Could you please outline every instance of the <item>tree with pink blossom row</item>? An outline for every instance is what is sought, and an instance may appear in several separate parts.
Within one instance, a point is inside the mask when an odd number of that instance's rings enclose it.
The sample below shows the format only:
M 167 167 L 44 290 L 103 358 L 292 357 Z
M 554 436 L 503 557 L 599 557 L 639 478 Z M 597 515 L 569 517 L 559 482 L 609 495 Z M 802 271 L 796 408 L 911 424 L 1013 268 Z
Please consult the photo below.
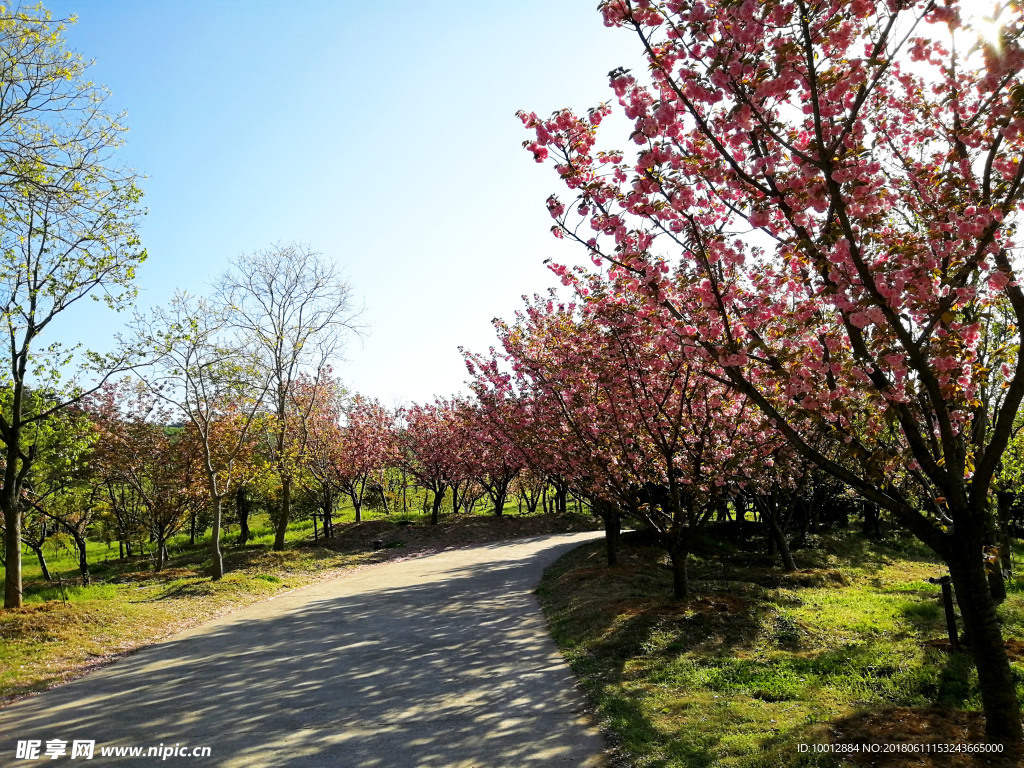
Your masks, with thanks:
M 500 427 L 499 423 L 505 415 L 492 409 L 485 410 L 477 404 L 465 411 L 466 419 L 464 441 L 466 452 L 465 469 L 467 476 L 482 487 L 491 501 L 494 514 L 498 517 L 502 515 L 513 482 L 525 468 L 522 455 Z
M 465 479 L 465 466 L 462 455 L 465 444 L 464 417 L 463 412 L 467 405 L 463 400 L 438 398 L 431 403 L 403 408 L 400 414 L 405 426 L 400 433 L 400 443 L 404 462 L 408 471 L 420 486 L 432 492 L 431 524 L 438 524 L 441 509 L 446 493 Z
M 376 400 L 356 395 L 345 409 L 345 419 L 337 449 L 338 455 L 337 468 L 340 487 L 348 494 L 354 509 L 356 522 L 360 522 L 362 505 L 367 483 L 375 477 L 379 479 L 386 468 L 396 464 L 398 457 L 398 444 L 394 426 L 394 416 Z
M 771 464 L 781 439 L 746 401 L 702 369 L 702 361 L 691 354 L 678 338 L 650 319 L 658 311 L 645 305 L 603 301 L 601 278 L 592 277 L 580 303 L 563 304 L 537 299 L 514 327 L 498 326 L 503 353 L 490 359 L 469 356 L 470 370 L 477 375 L 477 392 L 493 413 L 528 403 L 509 433 L 532 432 L 528 445 L 545 447 L 535 458 L 582 487 L 595 499 L 631 509 L 659 533 L 673 563 L 675 595 L 682 598 L 688 594 L 687 561 L 695 532 L 708 521 L 729 493 L 746 486 L 759 468 Z M 611 540 L 616 524 L 607 520 Z M 600 503 L 599 511 L 611 515 Z
M 607 0 L 600 5 L 607 25 L 632 31 L 649 59 L 651 82 L 646 85 L 624 69 L 610 74 L 616 101 L 632 124 L 636 155 L 595 149 L 596 129 L 612 108 L 604 103 L 582 117 L 564 110 L 547 119 L 521 114 L 535 138 L 526 144 L 540 162 L 550 156 L 575 201 L 548 200 L 557 235 L 577 239 L 611 272 L 606 302 L 625 296 L 650 308 L 658 322 L 720 370 L 732 389 L 757 407 L 799 453 L 889 512 L 944 559 L 950 569 L 979 677 L 989 739 L 1018 747 L 1024 742 L 1018 701 L 982 559 L 993 481 L 1024 395 L 1024 367 L 1020 347 L 998 368 L 981 364 L 981 324 L 997 302 L 1008 307 L 1018 328 L 1024 325 L 1024 295 L 1018 282 L 1016 228 L 1024 185 L 1024 59 L 1022 18 L 1014 13 L 995 39 L 979 39 L 963 24 L 958 0 L 764 0 L 714 4 L 690 0 Z M 579 280 L 570 269 L 558 268 L 567 284 Z M 819 449 L 820 434 L 828 435 L 831 453 Z
M 301 374 L 294 383 L 291 398 L 297 410 L 305 415 L 292 431 L 304 442 L 300 465 L 305 472 L 303 483 L 315 496 L 323 518 L 325 537 L 332 536 L 332 516 L 341 494 L 347 495 L 352 505 L 356 522 L 361 522 L 364 499 L 368 486 L 373 483 L 380 485 L 388 468 L 396 466 L 399 459 L 399 447 L 395 423 L 395 414 L 382 406 L 377 400 L 358 395 L 350 396 L 338 379 L 327 371 L 316 377 Z
M 325 538 L 333 537 L 333 515 L 339 498 L 344 491 L 344 477 L 347 473 L 342 456 L 344 412 L 348 394 L 338 379 L 328 374 L 314 378 L 307 375 L 300 375 L 292 385 L 289 398 L 296 410 L 304 415 L 293 431 L 305 445 L 300 459 L 303 472 L 299 476 L 304 489 L 315 498 L 323 524 L 323 534 Z M 314 515 L 314 534 L 316 529 Z
M 154 570 L 162 570 L 167 540 L 181 529 L 189 515 L 205 503 L 200 449 L 191 425 L 172 437 L 164 429 L 173 421 L 171 409 L 142 383 L 126 379 L 119 382 L 109 382 L 86 400 L 85 406 L 96 431 L 95 445 L 89 460 L 103 498 L 110 507 L 127 505 L 142 510 L 142 522 L 146 534 L 153 540 Z

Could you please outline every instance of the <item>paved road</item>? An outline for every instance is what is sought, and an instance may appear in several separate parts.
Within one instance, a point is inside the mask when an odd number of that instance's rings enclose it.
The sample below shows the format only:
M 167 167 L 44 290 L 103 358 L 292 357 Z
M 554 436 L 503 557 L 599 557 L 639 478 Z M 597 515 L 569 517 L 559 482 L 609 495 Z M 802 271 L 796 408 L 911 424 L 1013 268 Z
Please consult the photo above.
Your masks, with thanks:
M 0 765 L 222 766 L 226 768 L 581 768 L 601 765 L 602 738 L 580 715 L 583 702 L 574 689 L 571 673 L 551 642 L 532 591 L 545 567 L 565 551 L 600 534 L 588 533 L 533 538 L 472 548 L 381 566 L 295 591 L 184 633 L 76 681 L 0 710 Z M 101 757 L 99 748 L 101 747 L 210 747 L 211 757 Z M 16 760 L 16 742 L 29 739 L 68 741 L 68 755 L 38 761 Z M 96 740 L 93 760 L 69 757 L 74 739 Z

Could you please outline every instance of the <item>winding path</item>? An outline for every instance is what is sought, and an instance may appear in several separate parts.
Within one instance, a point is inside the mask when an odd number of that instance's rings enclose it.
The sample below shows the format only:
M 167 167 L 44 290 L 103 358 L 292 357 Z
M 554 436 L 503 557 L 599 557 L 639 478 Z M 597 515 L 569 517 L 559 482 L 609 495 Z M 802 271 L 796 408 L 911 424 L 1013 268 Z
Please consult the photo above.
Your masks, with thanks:
M 601 534 L 583 533 L 531 538 L 459 550 L 381 566 L 311 586 L 247 608 L 153 646 L 79 680 L 0 710 L 0 765 L 223 766 L 227 768 L 583 768 L 602 765 L 602 739 L 580 714 L 583 706 L 569 670 L 550 639 L 532 591 L 545 567 L 567 550 Z M 160 746 L 210 747 L 210 757 L 102 757 L 100 748 Z M 67 740 L 69 755 L 39 761 L 15 760 L 17 740 Z M 69 757 L 74 739 L 96 740 L 93 760 Z

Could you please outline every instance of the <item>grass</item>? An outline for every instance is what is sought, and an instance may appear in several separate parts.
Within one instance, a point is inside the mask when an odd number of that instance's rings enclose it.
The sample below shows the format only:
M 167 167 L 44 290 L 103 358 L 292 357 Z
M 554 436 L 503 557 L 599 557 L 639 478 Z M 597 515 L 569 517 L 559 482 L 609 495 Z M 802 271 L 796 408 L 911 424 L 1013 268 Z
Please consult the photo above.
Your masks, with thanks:
M 84 588 L 79 585 L 78 555 L 69 536 L 59 533 L 51 536 L 44 546 L 44 554 L 54 582 L 44 582 L 35 554 L 25 548 L 23 558 L 24 602 L 34 603 L 65 599 L 77 601 L 91 595 L 98 598 L 96 590 L 106 588 L 122 574 L 144 571 L 155 563 L 152 554 L 147 552 L 127 560 L 120 559 L 117 542 L 105 543 L 95 539 L 87 539 L 87 554 L 91 573 L 99 585 Z M 174 563 L 200 569 L 209 567 L 208 547 L 210 538 L 208 530 L 198 534 L 195 544 L 190 543 L 187 533 L 181 532 L 169 539 L 168 548 Z M 253 514 L 250 521 L 250 534 L 244 552 L 270 551 L 274 540 L 274 530 L 267 514 Z M 415 525 L 428 523 L 431 515 L 415 512 L 417 499 L 410 493 L 410 508 L 408 514 L 375 512 L 364 507 L 362 517 L 364 522 L 401 520 Z M 291 548 L 308 545 L 313 537 L 313 522 L 307 519 L 290 522 L 286 534 L 286 546 Z M 222 531 L 221 546 L 229 570 L 240 527 L 226 520 Z M 350 502 L 342 501 L 334 517 L 334 526 L 343 529 L 354 522 L 354 510 Z M 480 500 L 471 515 L 488 519 L 494 512 L 487 500 Z M 516 516 L 517 506 L 511 499 L 505 506 L 505 516 Z
M 60 684 L 124 654 L 234 610 L 318 580 L 334 577 L 348 570 L 452 547 L 518 536 L 592 527 L 589 517 L 556 518 L 541 515 L 528 517 L 444 516 L 440 526 L 421 525 L 429 516 L 413 515 L 388 518 L 374 515 L 358 526 L 343 509 L 334 539 L 312 543 L 312 523 L 296 523 L 289 527 L 285 552 L 270 551 L 274 533 L 266 518 L 255 517 L 249 544 L 242 548 L 235 546 L 237 528 L 225 535 L 222 546 L 226 575 L 217 583 L 209 579 L 208 535 L 199 538 L 194 546 L 182 535 L 169 542 L 170 558 L 162 572 L 154 574 L 149 556 L 117 559 L 117 547 L 89 540 L 88 551 L 92 584 L 82 587 L 79 580 L 77 554 L 63 547 L 60 539 L 47 543 L 45 552 L 54 583 L 43 580 L 34 554 L 25 553 L 23 571 L 25 602 L 23 609 L 0 612 L 0 704 Z M 376 550 L 374 541 L 383 541 L 384 547 Z
M 51 687 L 133 650 L 220 615 L 363 562 L 367 557 L 354 554 L 322 556 L 299 549 L 273 554 L 254 548 L 227 554 L 228 572 L 220 582 L 213 582 L 204 574 L 210 560 L 202 550 L 188 550 L 176 557 L 162 573 L 130 570 L 146 563 L 140 560 L 113 563 L 94 576 L 94 583 L 88 587 L 65 585 L 63 592 L 56 586 L 28 580 L 25 605 L 21 610 L 0 612 L 0 702 Z
M 983 741 L 976 677 L 968 657 L 948 654 L 943 647 L 945 625 L 936 587 L 925 581 L 944 569 L 911 542 L 889 547 L 846 535 L 817 541 L 815 548 L 796 553 L 801 571 L 787 575 L 756 554 L 716 544 L 697 557 L 691 571 L 693 596 L 685 603 L 671 600 L 671 575 L 662 552 L 626 538 L 617 568 L 603 566 L 603 544 L 591 544 L 569 553 L 549 569 L 537 591 L 555 637 L 587 692 L 624 765 L 670 767 L 788 768 L 841 765 L 837 757 L 802 745 L 854 742 Z M 1019 640 L 1024 634 L 1024 582 L 1010 584 L 1010 596 L 1000 610 L 1006 634 Z M 935 763 L 907 761 L 907 755 L 857 755 L 860 765 L 976 765 L 939 755 Z M 1019 692 L 1024 698 L 1024 665 L 1014 663 Z

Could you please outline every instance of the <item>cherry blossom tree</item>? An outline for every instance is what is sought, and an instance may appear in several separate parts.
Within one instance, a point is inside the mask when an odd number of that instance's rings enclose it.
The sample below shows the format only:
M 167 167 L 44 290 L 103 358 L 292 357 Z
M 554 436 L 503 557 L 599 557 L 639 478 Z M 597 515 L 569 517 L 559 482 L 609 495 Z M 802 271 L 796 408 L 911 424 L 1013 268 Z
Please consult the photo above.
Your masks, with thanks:
M 300 402 L 309 397 L 317 398 L 312 407 L 304 408 L 309 414 L 306 421 L 307 447 L 304 463 L 318 487 L 317 492 L 323 502 L 325 535 L 329 535 L 329 517 L 338 493 L 346 493 L 353 505 L 356 522 L 361 522 L 364 497 L 369 483 L 376 479 L 379 485 L 386 468 L 397 464 L 399 453 L 393 414 L 376 400 L 357 395 L 350 399 L 337 379 L 328 378 L 318 383 L 306 376 L 298 381 L 303 393 L 296 398 Z
M 561 495 L 570 483 L 592 499 L 592 509 L 605 523 L 608 565 L 615 566 L 618 534 L 621 526 L 620 508 L 633 504 L 627 487 L 615 482 L 615 476 L 607 474 L 608 458 L 601 448 L 601 430 L 592 431 L 597 425 L 588 419 L 577 425 L 570 417 L 574 413 L 570 403 L 564 402 L 546 372 L 550 368 L 554 376 L 563 374 L 558 351 L 562 343 L 547 345 L 533 329 L 544 316 L 556 311 L 554 304 L 537 300 L 535 307 L 517 315 L 518 321 L 514 327 L 496 320 L 496 328 L 504 350 L 485 356 L 463 350 L 474 393 L 488 421 L 488 429 L 504 438 L 517 452 L 528 471 L 521 476 L 529 485 L 523 490 L 531 513 L 542 502 L 547 513 L 547 493 L 553 479 L 557 479 Z M 561 303 L 556 312 L 566 317 L 559 327 L 552 323 L 550 329 L 558 340 L 567 330 L 573 339 L 574 312 Z M 578 359 L 566 363 L 570 370 L 577 370 Z M 616 498 L 615 503 L 608 503 L 609 496 Z
M 462 411 L 463 403 L 454 399 L 437 398 L 431 404 L 415 404 L 401 410 L 401 416 L 406 424 L 399 437 L 405 465 L 410 474 L 420 486 L 432 492 L 431 523 L 437 525 L 445 494 L 465 478 L 465 467 L 460 451 L 464 438 Z
M 513 441 L 507 437 L 499 422 L 506 420 L 506 415 L 498 412 L 493 408 L 485 409 L 476 404 L 465 408 L 464 441 L 466 474 L 481 486 L 490 498 L 495 516 L 502 516 L 510 487 L 524 469 L 524 462 Z
M 653 320 L 657 312 L 644 304 L 601 301 L 595 291 L 606 290 L 600 277 L 590 279 L 585 302 L 567 305 L 538 299 L 515 327 L 500 333 L 507 366 L 521 379 L 515 390 L 529 390 L 545 411 L 545 419 L 561 426 L 564 434 L 548 441 L 562 446 L 562 473 L 585 485 L 593 496 L 624 505 L 658 531 L 673 563 L 675 595 L 681 598 L 688 596 L 687 561 L 695 532 L 711 518 L 720 500 L 757 467 L 773 464 L 771 453 L 781 441 L 744 399 L 702 370 L 702 361 L 689 355 L 677 335 Z M 496 362 L 470 359 L 471 369 L 487 379 L 484 390 L 506 391 L 506 402 L 512 400 L 512 378 Z
M 398 458 L 398 445 L 394 428 L 394 415 L 376 400 L 356 395 L 347 406 L 345 412 L 345 422 L 342 434 L 340 463 L 342 487 L 352 501 L 357 522 L 361 521 L 361 509 L 368 481 L 375 477 L 380 478 L 386 468 L 395 464 Z
M 343 465 L 341 448 L 343 440 L 342 423 L 347 393 L 339 380 L 328 375 L 315 380 L 302 374 L 294 384 L 292 397 L 306 417 L 301 424 L 303 438 L 306 444 L 306 449 L 301 457 L 303 473 L 299 477 L 307 492 L 315 497 L 322 516 L 324 538 L 333 537 L 333 514 L 343 487 L 341 475 Z
M 130 495 L 132 505 L 142 510 L 142 523 L 153 542 L 154 571 L 162 571 L 167 540 L 180 530 L 189 516 L 205 503 L 200 460 L 201 448 L 195 439 L 195 430 L 186 428 L 171 436 L 164 431 L 175 415 L 169 406 L 138 380 L 125 380 L 116 383 L 109 382 L 84 403 L 97 431 L 96 444 L 91 460 L 93 470 L 107 491 L 108 498 L 115 501 Z
M 724 374 L 723 379 L 758 407 L 799 453 L 893 515 L 948 563 L 977 667 L 989 739 L 1021 747 L 1020 708 L 985 572 L 982 549 L 991 512 L 990 490 L 1024 393 L 1024 350 L 993 371 L 979 359 L 980 323 L 995 303 L 1006 302 L 1019 329 L 1024 322 L 1024 295 L 1018 282 L 1018 246 L 1014 234 L 1024 187 L 1024 139 L 1022 19 L 1011 13 L 999 34 L 981 40 L 961 22 L 966 5 L 952 0 L 772 0 L 709 4 L 695 0 L 608 0 L 600 5 L 606 24 L 633 32 L 651 64 L 649 85 L 622 69 L 610 74 L 617 103 L 632 122 L 636 156 L 595 149 L 596 128 L 612 108 L 605 103 L 583 118 L 564 110 L 547 119 L 521 114 L 536 138 L 526 144 L 540 162 L 551 155 L 575 202 L 548 199 L 557 234 L 580 241 L 630 295 L 640 297 Z M 993 379 L 1005 390 L 997 405 L 978 396 Z M 823 431 L 841 450 L 830 456 L 814 444 Z M 563 280 L 574 283 L 573 271 L 561 267 Z

